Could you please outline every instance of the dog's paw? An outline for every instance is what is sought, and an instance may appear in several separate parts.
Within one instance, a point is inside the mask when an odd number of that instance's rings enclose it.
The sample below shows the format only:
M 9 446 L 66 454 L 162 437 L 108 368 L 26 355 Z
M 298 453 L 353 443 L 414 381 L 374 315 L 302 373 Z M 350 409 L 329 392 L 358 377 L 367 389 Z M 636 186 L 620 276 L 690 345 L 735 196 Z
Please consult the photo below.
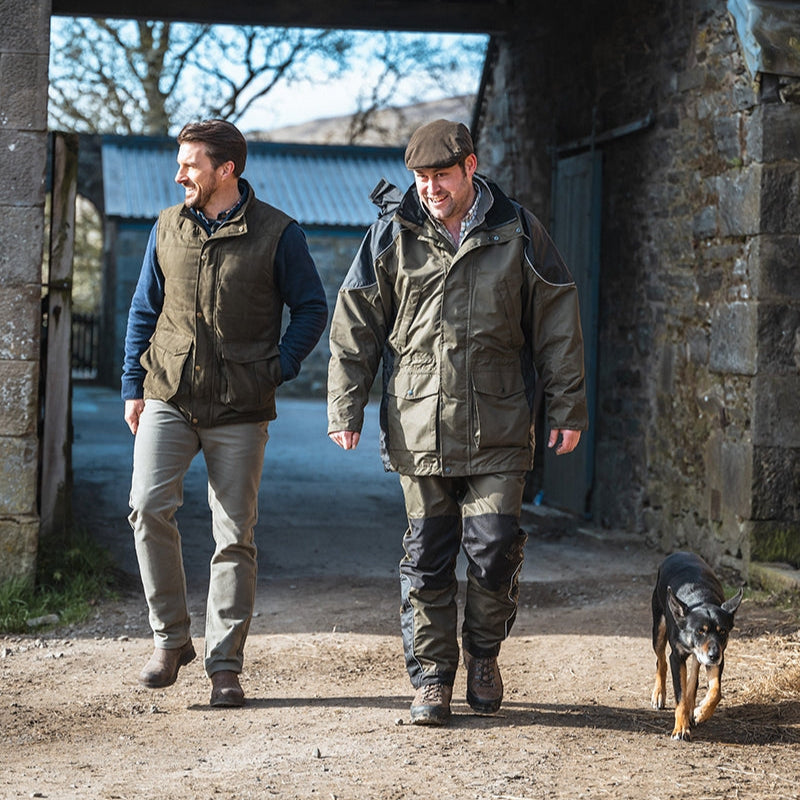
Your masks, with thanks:
M 666 694 L 664 690 L 658 687 L 655 687 L 652 692 L 651 697 L 651 704 L 654 709 L 660 710 L 665 708 L 666 700 Z
M 692 716 L 692 724 L 696 725 L 705 721 L 710 718 L 714 710 L 715 709 L 703 704 L 699 704 L 693 711 Z
M 687 741 L 691 740 L 691 729 L 687 727 L 685 728 L 675 726 L 671 738 L 674 740 L 683 740 Z

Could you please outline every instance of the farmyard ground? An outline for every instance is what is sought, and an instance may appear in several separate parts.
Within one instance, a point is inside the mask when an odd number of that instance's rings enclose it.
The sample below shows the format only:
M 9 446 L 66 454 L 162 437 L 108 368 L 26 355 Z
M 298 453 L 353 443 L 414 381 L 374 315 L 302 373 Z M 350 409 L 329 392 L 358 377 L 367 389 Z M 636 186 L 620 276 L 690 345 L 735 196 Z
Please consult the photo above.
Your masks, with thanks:
M 402 499 L 394 476 L 384 475 L 377 454 L 377 410 L 370 405 L 361 447 L 346 454 L 326 439 L 324 402 L 283 400 L 270 430 L 256 539 L 259 546 L 258 610 L 247 645 L 242 683 L 249 699 L 243 710 L 210 709 L 210 687 L 199 659 L 181 671 L 177 685 L 162 691 L 145 691 L 135 680 L 152 649 L 146 611 L 136 577 L 118 600 L 97 606 L 95 617 L 81 627 L 0 640 L 0 799 L 42 797 L 58 800 L 238 800 L 262 798 L 345 800 L 532 800 L 594 798 L 637 800 L 777 800 L 800 797 L 800 623 L 796 614 L 748 596 L 742 605 L 728 650 L 721 706 L 690 743 L 671 741 L 674 703 L 660 713 L 649 707 L 655 659 L 650 642 L 650 595 L 661 555 L 628 534 L 590 529 L 540 509 L 528 509 L 522 522 L 528 533 L 519 618 L 500 656 L 507 697 L 496 717 L 474 716 L 466 704 L 463 669 L 457 677 L 453 722 L 444 730 L 409 725 L 408 708 L 412 694 L 404 668 L 399 633 L 399 586 L 396 576 L 404 524 Z M 134 576 L 137 568 L 126 516 L 133 440 L 124 424 L 117 392 L 77 384 L 73 398 L 75 486 L 72 503 L 81 522 L 111 550 L 121 569 Z M 204 470 L 193 467 L 187 479 L 185 506 L 179 511 L 192 604 L 194 643 L 201 650 L 204 594 L 210 551 Z
M 671 741 L 672 707 L 659 713 L 648 706 L 654 660 L 649 641 L 649 582 L 624 572 L 587 579 L 524 584 L 520 618 L 501 655 L 507 698 L 495 717 L 474 716 L 466 704 L 463 669 L 457 680 L 452 724 L 444 729 L 411 726 L 407 715 L 411 692 L 403 667 L 397 624 L 397 587 L 392 580 L 313 579 L 262 584 L 243 677 L 248 703 L 244 709 L 213 709 L 208 705 L 209 685 L 198 659 L 182 671 L 176 686 L 153 692 L 137 686 L 136 675 L 151 649 L 142 602 L 136 593 L 98 608 L 96 618 L 82 628 L 34 637 L 8 637 L 0 642 L 0 735 L 0 795 L 4 798 L 172 798 L 256 798 L 536 800 L 548 798 L 693 798 L 745 798 L 771 800 L 800 797 L 800 639 L 796 617 L 769 604 L 745 599 L 728 652 L 721 706 L 690 743 Z M 631 558 L 630 550 L 615 544 L 600 545 L 586 541 L 586 559 L 602 565 Z M 202 619 L 203 598 L 194 598 L 195 619 Z

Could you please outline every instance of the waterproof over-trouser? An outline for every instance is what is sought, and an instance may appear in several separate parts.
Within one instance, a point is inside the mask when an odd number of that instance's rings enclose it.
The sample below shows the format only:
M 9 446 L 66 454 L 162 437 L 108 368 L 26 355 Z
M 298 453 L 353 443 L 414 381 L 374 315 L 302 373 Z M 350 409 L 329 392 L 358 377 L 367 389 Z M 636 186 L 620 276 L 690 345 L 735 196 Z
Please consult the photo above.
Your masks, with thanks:
M 413 186 L 403 195 L 387 184 L 378 185 L 372 196 L 384 211 L 369 230 L 339 293 L 331 325 L 328 394 L 329 431 L 360 431 L 370 387 L 382 362 L 381 446 L 385 467 L 400 472 L 409 521 L 401 570 L 404 646 L 413 685 L 435 682 L 452 682 L 458 657 L 455 638 L 455 557 L 462 544 L 468 557 L 469 612 L 464 627 L 464 645 L 474 656 L 495 655 L 513 623 L 524 538 L 518 527 L 524 475 L 533 465 L 533 399 L 535 378 L 542 382 L 550 427 L 582 431 L 587 427 L 582 342 L 576 287 L 565 264 L 540 222 L 493 185 L 476 176 L 484 199 L 481 218 L 456 249 L 427 215 Z
M 496 657 L 516 618 L 519 574 L 522 566 L 526 535 L 519 526 L 519 512 L 525 480 L 525 472 L 447 478 L 436 476 L 401 476 L 409 524 L 403 540 L 405 555 L 400 565 L 401 583 L 401 626 L 407 670 L 415 689 L 425 683 L 453 684 L 458 663 L 456 558 L 462 545 L 467 559 L 467 587 L 462 628 L 463 648 L 475 657 Z

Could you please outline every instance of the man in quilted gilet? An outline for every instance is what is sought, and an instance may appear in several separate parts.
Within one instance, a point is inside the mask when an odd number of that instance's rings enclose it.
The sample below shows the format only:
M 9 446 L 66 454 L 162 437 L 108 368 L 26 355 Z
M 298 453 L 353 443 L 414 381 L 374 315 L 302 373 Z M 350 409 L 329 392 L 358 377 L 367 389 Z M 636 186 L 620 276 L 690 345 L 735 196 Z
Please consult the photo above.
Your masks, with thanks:
M 211 680 L 211 706 L 242 706 L 245 697 L 240 682 L 245 642 L 253 612 L 257 568 L 254 536 L 258 495 L 269 422 L 276 417 L 275 394 L 278 385 L 295 377 L 323 331 L 328 317 L 324 290 L 300 226 L 283 212 L 255 198 L 251 185 L 242 178 L 247 152 L 246 141 L 236 127 L 223 120 L 187 124 L 179 134 L 176 181 L 185 191 L 185 202 L 163 210 L 152 230 L 128 318 L 122 386 L 126 421 L 135 437 L 130 519 L 154 638 L 154 652 L 138 678 L 145 687 L 158 688 L 174 684 L 180 668 L 194 659 L 180 536 L 174 515 L 183 501 L 183 479 L 195 455 L 202 450 L 208 473 L 208 494 L 215 550 L 211 561 L 205 632 L 205 669 Z M 281 321 L 284 305 L 290 310 L 290 323 L 281 337 Z

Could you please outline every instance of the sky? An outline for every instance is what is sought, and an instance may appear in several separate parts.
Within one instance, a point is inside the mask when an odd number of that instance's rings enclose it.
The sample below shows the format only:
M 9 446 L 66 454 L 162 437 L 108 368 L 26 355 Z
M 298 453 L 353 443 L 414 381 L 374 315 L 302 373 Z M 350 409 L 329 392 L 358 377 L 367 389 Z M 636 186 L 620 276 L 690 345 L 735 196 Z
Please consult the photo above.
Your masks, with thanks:
M 243 130 L 276 128 L 299 124 L 313 120 L 352 114 L 358 109 L 358 89 L 377 80 L 378 66 L 364 63 L 356 75 L 349 74 L 337 80 L 308 81 L 288 87 L 282 86 L 274 88 L 260 106 L 241 120 Z M 481 75 L 480 70 L 464 68 L 460 73 L 453 73 L 447 87 L 449 91 L 426 85 L 418 76 L 411 76 L 393 96 L 392 105 L 402 106 L 415 102 L 426 102 L 460 94 L 477 93 Z M 451 50 L 456 50 L 468 42 L 485 42 L 489 37 L 451 34 L 431 34 L 431 42 L 436 41 L 438 46 Z
M 385 64 L 369 56 L 382 41 L 382 33 L 350 32 L 360 37 L 354 69 L 339 78 L 330 79 L 331 63 L 309 61 L 305 69 L 308 77 L 287 87 L 281 83 L 277 84 L 242 117 L 234 121 L 244 131 L 266 131 L 318 119 L 353 114 L 359 107 L 359 98 L 367 95 L 376 83 Z M 489 36 L 454 34 L 397 34 L 404 39 L 392 50 L 409 76 L 389 94 L 388 105 L 399 106 L 476 93 L 480 82 L 483 52 Z M 136 52 L 138 37 L 136 23 L 119 20 L 113 24 L 126 26 L 120 36 L 129 49 L 103 47 L 101 56 L 96 56 L 99 50 L 81 50 L 81 42 L 91 42 L 89 36 L 76 36 L 69 31 L 70 18 L 53 18 L 51 61 L 51 86 L 57 85 L 58 76 L 76 77 L 70 64 L 89 64 L 97 57 L 101 63 L 113 64 L 108 71 L 121 82 L 130 68 L 128 54 Z M 194 114 L 191 101 L 201 97 L 202 88 L 213 92 L 213 86 L 202 72 L 186 71 L 185 96 L 189 101 L 185 106 L 188 115 Z M 206 61 L 226 75 L 238 79 L 236 66 L 225 60 L 224 53 L 218 49 L 206 55 Z M 430 61 L 429 54 L 434 58 L 454 62 L 455 66 L 434 80 L 433 73 L 421 64 Z M 240 54 L 242 45 L 235 26 L 215 26 L 221 39 L 236 43 L 231 49 Z M 90 75 L 70 81 L 75 97 L 84 96 L 91 85 L 80 82 L 98 75 L 93 67 Z M 280 58 L 281 46 L 287 46 L 285 37 L 275 40 L 271 46 L 261 52 Z M 422 53 L 414 49 L 414 38 L 425 37 Z M 177 38 L 179 27 L 186 31 L 192 27 L 176 22 L 171 28 Z M 91 24 L 91 20 L 80 20 L 81 24 Z M 246 73 L 240 65 L 240 76 Z

